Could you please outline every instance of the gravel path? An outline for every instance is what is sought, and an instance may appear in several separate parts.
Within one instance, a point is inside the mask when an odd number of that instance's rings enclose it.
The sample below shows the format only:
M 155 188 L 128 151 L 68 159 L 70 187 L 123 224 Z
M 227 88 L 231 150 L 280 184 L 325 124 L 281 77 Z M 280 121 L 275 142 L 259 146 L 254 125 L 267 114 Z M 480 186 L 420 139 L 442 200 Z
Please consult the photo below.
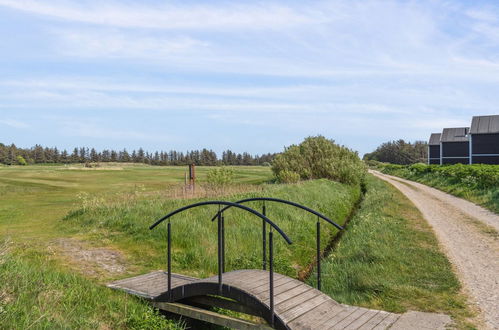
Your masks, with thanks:
M 390 183 L 398 189 L 413 202 L 433 228 L 449 259 L 453 264 L 466 292 L 480 312 L 479 322 L 484 329 L 499 329 L 499 215 L 490 212 L 474 204 L 419 183 L 383 174 L 375 171 L 370 172 L 376 176 Z

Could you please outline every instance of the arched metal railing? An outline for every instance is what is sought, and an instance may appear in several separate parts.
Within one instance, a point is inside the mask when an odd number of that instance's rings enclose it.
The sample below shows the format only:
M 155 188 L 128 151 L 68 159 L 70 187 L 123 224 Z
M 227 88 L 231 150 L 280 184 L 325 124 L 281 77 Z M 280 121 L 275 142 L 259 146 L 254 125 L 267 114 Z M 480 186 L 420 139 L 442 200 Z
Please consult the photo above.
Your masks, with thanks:
M 170 301 L 172 300 L 171 277 L 171 225 L 170 218 L 175 215 L 186 210 L 197 207 L 209 205 L 218 205 L 219 209 L 216 218 L 218 218 L 218 288 L 220 294 L 222 291 L 223 272 L 225 272 L 225 247 L 224 218 L 222 215 L 221 206 L 225 206 L 225 208 L 234 207 L 247 211 L 260 218 L 261 218 L 263 223 L 268 224 L 280 234 L 288 244 L 292 244 L 291 239 L 273 222 L 265 215 L 260 213 L 249 207 L 236 203 L 224 201 L 206 201 L 188 205 L 175 210 L 162 217 L 148 228 L 152 230 L 161 223 L 166 220 L 168 220 L 167 229 L 167 239 L 168 243 L 167 252 L 167 262 L 168 292 Z M 274 306 L 273 265 L 273 233 L 271 229 L 269 232 L 269 305 L 270 305 L 272 325 L 274 320 Z
M 343 227 L 324 215 L 308 207 L 294 202 L 282 199 L 267 197 L 256 197 L 254 198 L 250 198 L 239 200 L 234 203 L 239 204 L 256 201 L 263 201 L 262 210 L 262 214 L 266 217 L 266 207 L 265 202 L 267 201 L 280 203 L 290 205 L 294 207 L 299 208 L 317 216 L 316 229 L 316 247 L 317 269 L 317 286 L 318 290 L 321 290 L 321 251 L 320 247 L 321 241 L 321 228 L 319 219 L 322 219 L 342 231 Z M 262 220 L 262 259 L 263 269 L 266 270 L 266 222 Z M 219 214 L 233 206 L 229 205 L 221 209 L 211 220 L 213 221 L 222 215 Z

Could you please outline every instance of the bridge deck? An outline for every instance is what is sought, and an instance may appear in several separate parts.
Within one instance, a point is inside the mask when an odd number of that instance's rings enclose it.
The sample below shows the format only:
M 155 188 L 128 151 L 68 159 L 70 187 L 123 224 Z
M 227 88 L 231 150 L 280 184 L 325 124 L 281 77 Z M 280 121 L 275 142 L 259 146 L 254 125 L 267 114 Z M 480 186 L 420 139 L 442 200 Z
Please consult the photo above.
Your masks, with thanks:
M 278 320 L 278 327 L 290 329 L 387 329 L 397 321 L 400 315 L 387 312 L 340 304 L 321 292 L 297 280 L 274 272 L 274 295 L 275 315 Z M 269 273 L 261 270 L 240 270 L 223 274 L 223 296 L 240 300 L 241 294 L 247 296 L 250 302 L 255 302 L 268 313 L 269 307 Z M 110 283 L 109 287 L 122 290 L 135 295 L 154 301 L 163 301 L 167 290 L 167 273 L 162 271 L 156 271 L 151 273 L 121 280 Z M 174 301 L 199 295 L 212 294 L 218 294 L 217 288 L 218 276 L 200 279 L 172 273 L 172 292 L 174 292 Z

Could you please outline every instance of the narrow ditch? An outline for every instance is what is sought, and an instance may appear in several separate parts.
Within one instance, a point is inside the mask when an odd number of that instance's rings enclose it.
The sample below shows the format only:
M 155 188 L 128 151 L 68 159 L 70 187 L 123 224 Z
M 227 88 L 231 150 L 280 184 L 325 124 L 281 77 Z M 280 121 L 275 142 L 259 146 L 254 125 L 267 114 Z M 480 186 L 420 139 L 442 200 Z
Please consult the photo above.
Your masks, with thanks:
M 343 230 L 339 231 L 328 243 L 324 249 L 321 253 L 320 258 L 322 260 L 329 256 L 335 249 L 347 229 L 347 227 L 352 218 L 356 215 L 364 199 L 366 192 L 366 188 L 365 184 L 361 184 L 361 193 L 358 199 L 355 203 L 350 212 L 347 216 L 345 221 L 343 225 Z M 317 265 L 317 258 L 313 258 L 315 259 L 310 263 L 303 269 L 299 272 L 298 277 L 299 280 L 304 282 L 309 279 Z

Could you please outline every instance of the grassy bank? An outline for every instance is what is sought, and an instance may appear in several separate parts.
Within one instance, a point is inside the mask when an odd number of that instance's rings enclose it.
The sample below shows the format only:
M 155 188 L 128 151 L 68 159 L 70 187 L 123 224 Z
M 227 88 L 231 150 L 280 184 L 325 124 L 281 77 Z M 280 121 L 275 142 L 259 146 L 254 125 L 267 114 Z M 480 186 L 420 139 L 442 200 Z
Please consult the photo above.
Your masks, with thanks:
M 154 309 L 137 299 L 126 294 L 112 291 L 80 276 L 66 272 L 59 271 L 43 254 L 31 254 L 29 258 L 11 255 L 6 250 L 6 242 L 0 248 L 0 323 L 0 329 L 123 329 L 127 328 L 138 329 L 181 329 L 182 325 L 161 317 Z
M 197 199 L 185 200 L 154 198 L 150 196 L 146 199 L 141 199 L 131 202 L 127 200 L 110 204 L 97 204 L 89 208 L 79 208 L 69 214 L 62 223 L 71 234 L 78 235 L 82 233 L 89 240 L 109 240 L 123 250 L 128 252 L 130 262 L 137 266 L 137 272 L 165 267 L 164 255 L 166 248 L 166 225 L 151 231 L 147 228 L 154 220 L 179 207 L 207 199 Z M 193 209 L 177 215 L 172 219 L 173 271 L 196 276 L 207 276 L 217 273 L 217 224 L 210 220 L 219 208 L 213 206 Z M 342 224 L 360 195 L 360 189 L 326 180 L 315 180 L 291 185 L 264 185 L 261 192 L 252 192 L 232 195 L 228 198 L 233 201 L 250 197 L 269 196 L 291 200 L 308 206 L 330 217 Z M 301 210 L 281 204 L 267 203 L 267 215 L 290 236 L 294 243 L 288 246 L 281 237 L 277 237 L 275 241 L 276 271 L 293 277 L 313 260 L 315 245 L 315 217 Z M 260 268 L 262 251 L 261 246 L 261 219 L 236 208 L 226 211 L 226 269 Z M 324 231 L 323 247 L 338 232 L 333 226 L 325 226 Z M 262 202 L 255 202 L 247 205 L 260 209 Z M 93 232 L 88 233 L 87 228 L 92 228 Z
M 489 209 L 499 214 L 499 165 L 464 165 L 460 164 L 443 166 L 418 164 L 407 166 L 380 163 L 376 163 L 375 167 L 379 170 L 384 173 L 401 177 L 415 181 L 434 187 L 451 194 L 471 201 Z
M 388 184 L 369 175 L 367 182 L 367 192 L 358 213 L 353 217 L 335 250 L 323 263 L 323 289 L 339 302 L 396 312 L 412 310 L 447 313 L 457 320 L 459 327 L 466 327 L 465 319 L 470 315 L 466 305 L 464 296 L 460 294 L 460 285 L 452 270 L 450 263 L 440 249 L 437 241 L 430 227 L 416 208 L 397 190 Z

